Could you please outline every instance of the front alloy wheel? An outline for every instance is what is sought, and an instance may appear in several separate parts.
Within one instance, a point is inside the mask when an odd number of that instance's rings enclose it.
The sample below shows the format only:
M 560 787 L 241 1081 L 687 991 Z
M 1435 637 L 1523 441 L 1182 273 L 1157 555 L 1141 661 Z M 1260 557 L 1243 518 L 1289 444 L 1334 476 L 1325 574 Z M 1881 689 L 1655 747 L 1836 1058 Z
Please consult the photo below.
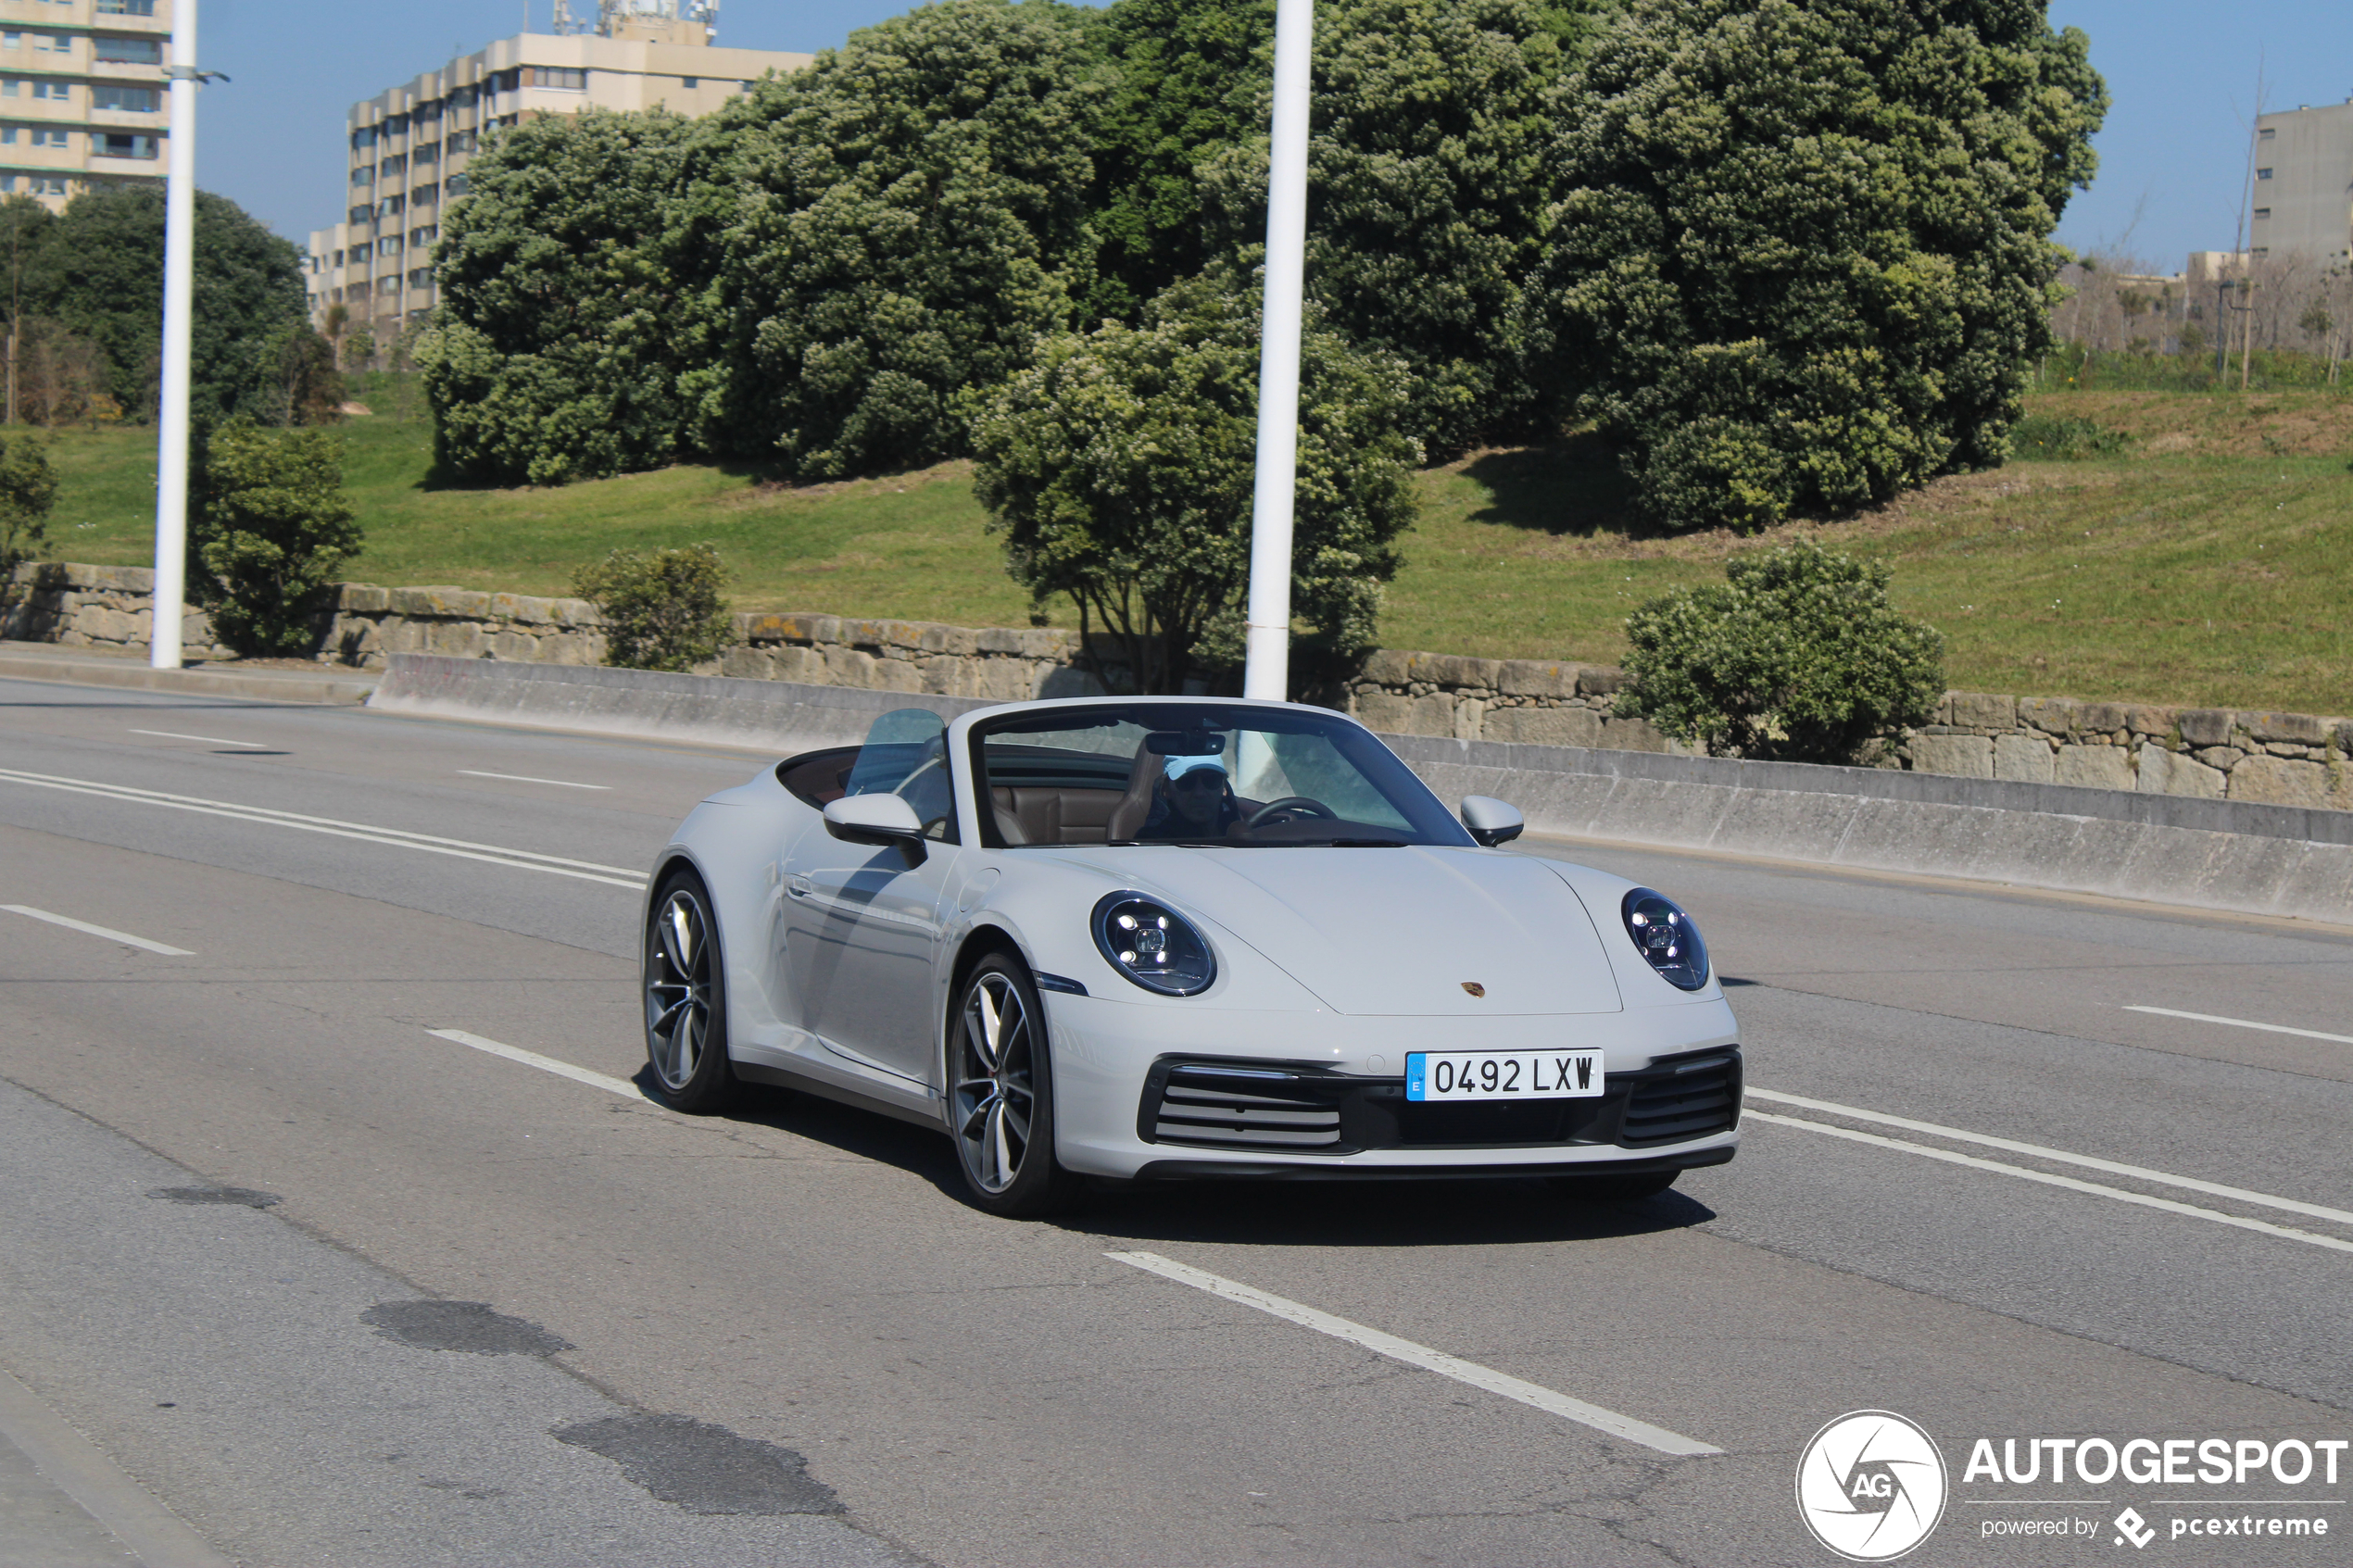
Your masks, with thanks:
M 698 1112 L 719 1110 L 736 1087 L 726 1054 L 724 984 L 702 885 L 689 872 L 680 872 L 666 881 L 648 925 L 644 967 L 646 1030 L 649 1060 L 661 1099 L 682 1111 Z
M 1001 954 L 983 959 L 965 984 L 950 1046 L 951 1110 L 961 1165 L 975 1202 L 982 1208 L 1011 1217 L 1045 1213 L 1067 1201 L 1075 1183 L 1054 1160 L 1051 1060 L 1036 993 L 1025 968 Z

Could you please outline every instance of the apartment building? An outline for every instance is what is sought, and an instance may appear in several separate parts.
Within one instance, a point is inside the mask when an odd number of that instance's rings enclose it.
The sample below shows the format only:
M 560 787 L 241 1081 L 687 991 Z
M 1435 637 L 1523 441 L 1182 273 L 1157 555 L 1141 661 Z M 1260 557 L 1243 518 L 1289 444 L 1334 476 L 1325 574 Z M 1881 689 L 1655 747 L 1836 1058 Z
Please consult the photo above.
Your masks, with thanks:
M 172 0 L 0 0 L 0 194 L 30 195 L 57 211 L 77 194 L 105 183 L 163 182 L 168 108 L 164 86 Z
M 2257 119 L 2251 250 L 2257 257 L 2302 256 L 2325 264 L 2353 256 L 2353 98 L 2344 103 L 2260 115 Z
M 347 206 L 343 221 L 311 233 L 308 251 L 308 296 L 314 322 L 342 304 L 351 325 L 368 327 L 382 344 L 430 310 L 435 299 L 432 257 L 443 214 L 467 192 L 469 164 L 497 131 L 541 115 L 661 107 L 689 117 L 711 113 L 771 70 L 799 70 L 813 58 L 808 54 L 716 47 L 704 20 L 677 19 L 674 5 L 612 3 L 598 33 L 510 36 L 353 107 L 348 121 Z M 27 0 L 0 0 L 0 6 L 26 5 Z

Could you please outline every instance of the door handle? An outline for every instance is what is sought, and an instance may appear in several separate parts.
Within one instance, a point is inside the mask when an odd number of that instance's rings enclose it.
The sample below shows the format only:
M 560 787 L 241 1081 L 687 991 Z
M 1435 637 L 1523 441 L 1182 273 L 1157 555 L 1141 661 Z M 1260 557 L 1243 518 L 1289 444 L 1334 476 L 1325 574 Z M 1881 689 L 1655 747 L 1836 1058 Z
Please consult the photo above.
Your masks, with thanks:
M 789 874 L 786 880 L 789 892 L 796 897 L 809 897 L 813 891 L 813 883 L 807 875 L 798 872 Z

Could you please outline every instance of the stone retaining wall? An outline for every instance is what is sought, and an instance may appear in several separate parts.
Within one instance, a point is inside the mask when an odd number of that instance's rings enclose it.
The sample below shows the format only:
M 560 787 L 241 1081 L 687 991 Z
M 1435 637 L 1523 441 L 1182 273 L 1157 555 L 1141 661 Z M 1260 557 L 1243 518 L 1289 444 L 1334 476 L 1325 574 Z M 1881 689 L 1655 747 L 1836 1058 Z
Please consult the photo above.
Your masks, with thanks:
M 1926 773 L 2353 810 L 2353 721 L 2258 710 L 2173 708 L 1956 692 L 1944 697 L 1934 722 L 1906 734 L 1882 765 Z M 1099 693 L 1076 633 L 1063 630 L 985 628 L 797 613 L 736 616 L 735 641 L 698 673 L 946 696 L 1007 700 Z M 1341 707 L 1378 732 L 1462 740 L 1691 755 L 1646 721 L 1613 713 L 1624 673 L 1612 666 L 1377 650 L 1335 696 Z M 588 602 L 442 587 L 391 588 L 347 583 L 321 634 L 320 661 L 380 670 L 396 651 L 580 667 L 602 663 L 603 620 Z M 26 640 L 144 650 L 148 632 L 151 571 L 50 563 L 20 568 L 0 635 Z M 200 612 L 185 621 L 186 658 L 224 659 Z

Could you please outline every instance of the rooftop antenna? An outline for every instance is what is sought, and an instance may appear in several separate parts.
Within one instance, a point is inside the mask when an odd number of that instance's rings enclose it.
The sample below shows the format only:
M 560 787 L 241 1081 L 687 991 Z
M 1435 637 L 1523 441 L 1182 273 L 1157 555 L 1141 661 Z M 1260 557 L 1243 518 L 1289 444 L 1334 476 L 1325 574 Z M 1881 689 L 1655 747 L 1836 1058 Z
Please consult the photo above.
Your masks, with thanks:
M 625 26 L 634 21 L 696 21 L 715 31 L 720 0 L 554 0 L 554 31 L 559 34 L 593 34 L 609 37 L 618 36 Z M 593 9 L 593 18 L 585 13 Z

